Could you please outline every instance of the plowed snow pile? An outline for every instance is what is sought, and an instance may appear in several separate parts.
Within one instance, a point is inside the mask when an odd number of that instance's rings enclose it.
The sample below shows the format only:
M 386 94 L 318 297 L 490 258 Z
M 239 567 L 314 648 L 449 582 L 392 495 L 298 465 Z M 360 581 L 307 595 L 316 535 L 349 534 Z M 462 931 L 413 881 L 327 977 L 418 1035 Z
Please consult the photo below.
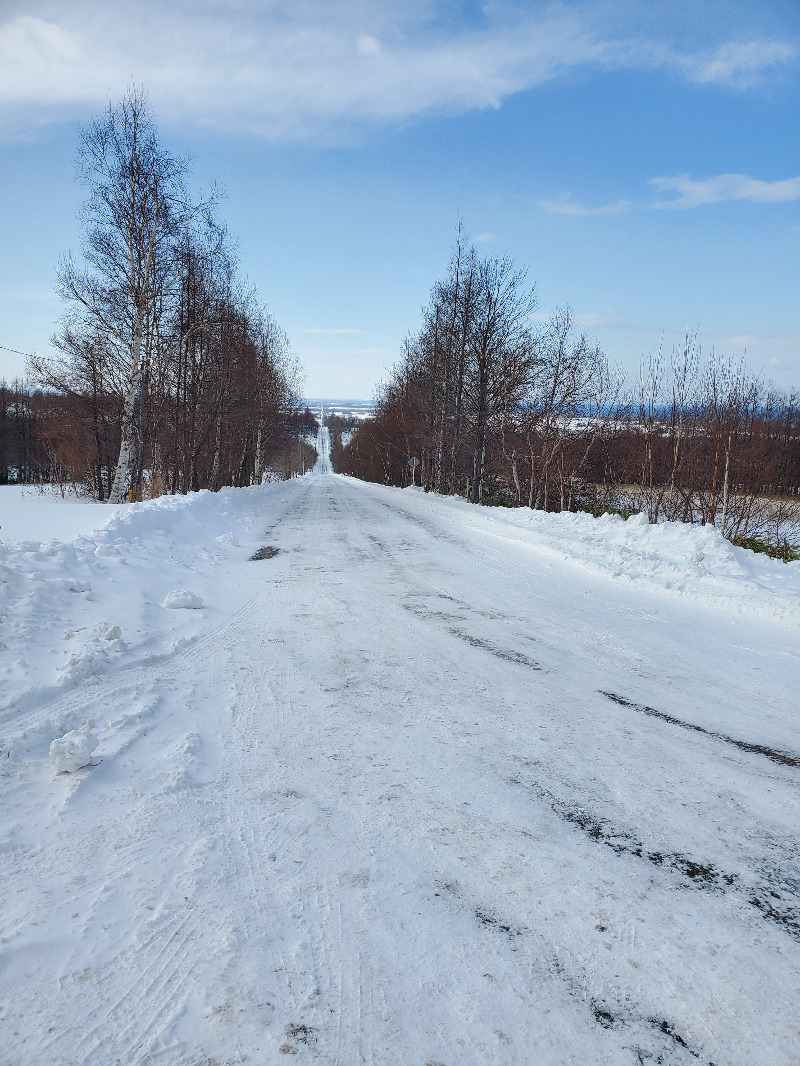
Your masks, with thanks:
M 277 485 L 241 490 L 204 491 L 186 496 L 169 496 L 123 508 L 51 502 L 0 495 L 0 710 L 40 698 L 51 688 L 68 686 L 127 664 L 183 647 L 222 619 L 243 594 L 244 582 L 233 589 L 223 571 L 231 560 L 248 557 L 238 546 L 237 534 L 261 527 L 265 506 L 280 515 L 287 486 Z M 30 518 L 22 522 L 16 513 L 28 506 L 46 516 L 39 541 L 13 541 L 4 536 L 6 528 L 31 528 Z M 66 509 L 68 527 L 78 524 L 101 527 L 68 541 L 58 540 L 59 516 Z M 196 608 L 188 611 L 163 610 L 164 606 Z
M 413 494 L 414 508 L 436 514 L 446 513 L 462 525 L 552 553 L 562 559 L 630 586 L 675 595 L 719 610 L 757 615 L 783 620 L 789 626 L 800 625 L 800 561 L 788 564 L 731 544 L 714 527 L 671 522 L 650 524 L 645 514 L 636 514 L 626 520 L 617 515 L 603 515 L 597 518 L 585 513 L 546 513 L 527 509 L 477 508 L 460 499 L 427 495 L 420 490 L 405 491 L 406 497 Z

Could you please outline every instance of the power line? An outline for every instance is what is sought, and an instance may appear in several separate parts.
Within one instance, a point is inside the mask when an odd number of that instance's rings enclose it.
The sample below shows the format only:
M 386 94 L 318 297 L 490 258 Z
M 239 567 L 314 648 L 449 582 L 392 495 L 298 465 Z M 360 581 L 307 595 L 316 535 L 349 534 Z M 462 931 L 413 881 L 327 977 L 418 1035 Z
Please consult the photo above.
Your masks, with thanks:
M 0 349 L 25 356 L 29 356 L 30 354 L 13 349 L 6 346 L 0 345 Z

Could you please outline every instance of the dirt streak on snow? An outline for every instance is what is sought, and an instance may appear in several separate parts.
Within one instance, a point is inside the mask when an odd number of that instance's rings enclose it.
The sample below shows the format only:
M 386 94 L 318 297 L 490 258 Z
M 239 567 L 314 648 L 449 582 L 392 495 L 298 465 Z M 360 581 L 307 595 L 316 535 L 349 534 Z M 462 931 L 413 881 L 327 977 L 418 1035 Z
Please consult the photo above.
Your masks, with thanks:
M 789 1066 L 800 1059 L 796 1003 L 800 947 L 798 646 L 795 567 L 752 562 L 702 530 L 654 532 L 637 523 L 482 511 L 457 502 L 332 477 L 322 436 L 316 473 L 290 484 L 168 500 L 126 509 L 102 530 L 67 543 L 2 549 L 3 735 L 0 762 L 0 1062 L 10 1064 L 280 1062 L 285 1054 L 320 1063 L 545 1064 Z M 76 729 L 98 737 L 88 765 L 63 773 L 49 758 L 51 744 Z M 202 598 L 203 608 L 176 611 L 159 606 L 174 589 Z

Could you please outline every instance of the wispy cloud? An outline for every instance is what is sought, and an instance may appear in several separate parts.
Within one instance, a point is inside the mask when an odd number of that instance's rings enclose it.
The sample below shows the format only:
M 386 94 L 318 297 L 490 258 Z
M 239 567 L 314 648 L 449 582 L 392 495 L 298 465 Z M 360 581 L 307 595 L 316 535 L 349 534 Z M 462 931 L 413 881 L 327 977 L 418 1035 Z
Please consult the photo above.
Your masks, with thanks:
M 357 42 L 358 50 L 360 54 L 369 56 L 372 55 L 376 56 L 380 54 L 381 50 L 381 45 L 379 40 L 371 35 L 362 33 L 358 35 Z
M 458 19 L 449 0 L 369 0 L 274 0 L 259 5 L 236 0 L 140 0 L 136 6 L 122 0 L 69 0 L 3 0 L 0 22 L 0 127 L 10 134 L 62 117 L 84 116 L 88 108 L 118 97 L 132 79 L 145 87 L 164 120 L 222 131 L 280 139 L 338 140 L 364 124 L 404 122 L 421 116 L 500 106 L 505 98 L 576 70 L 606 70 L 660 66 L 698 83 L 730 86 L 752 80 L 797 57 L 793 42 L 756 40 L 718 43 L 705 53 L 690 54 L 648 37 L 646 18 L 634 38 L 602 15 L 608 5 L 552 4 L 545 0 L 484 4 L 479 20 Z
M 474 238 L 474 243 L 487 243 L 492 241 L 495 236 L 491 233 L 479 233 Z
M 101 13 L 92 0 L 60 5 L 51 0 L 11 0 L 6 6 L 19 11 L 0 24 L 0 104 L 6 129 L 43 122 L 119 96 L 132 79 L 145 87 L 163 118 L 197 126 L 276 139 L 333 139 L 353 124 L 397 122 L 424 115 L 498 106 L 507 95 L 544 82 L 575 66 L 606 61 L 612 49 L 570 12 L 534 17 L 518 14 L 493 16 L 484 27 L 445 29 L 430 18 L 443 3 L 415 0 L 398 6 L 379 0 L 366 7 L 357 0 L 298 0 L 257 6 L 233 2 L 189 4 L 141 0 L 135 10 L 120 0 L 108 0 Z
M 575 201 L 568 193 L 558 199 L 538 201 L 538 206 L 547 213 L 579 217 L 625 214 L 633 210 L 689 209 L 732 201 L 746 201 L 759 204 L 771 204 L 784 203 L 800 199 L 800 176 L 772 181 L 767 181 L 738 174 L 722 174 L 699 180 L 687 175 L 651 178 L 649 183 L 658 193 L 677 194 L 663 199 L 643 201 L 620 200 L 609 204 L 587 207 Z
M 688 79 L 701 83 L 714 83 L 723 85 L 744 87 L 760 79 L 766 71 L 790 61 L 798 55 L 798 48 L 788 41 L 766 40 L 753 40 L 742 42 L 727 42 L 720 45 L 713 55 L 707 59 L 700 57 L 682 61 Z
M 631 321 L 608 309 L 600 312 L 573 313 L 574 322 L 579 328 L 595 332 L 612 351 L 621 336 L 631 336 L 634 344 L 645 349 L 655 346 L 663 339 L 668 346 L 680 344 L 688 331 L 698 328 L 703 350 L 715 349 L 726 355 L 737 357 L 746 355 L 752 365 L 775 373 L 800 370 L 800 333 L 725 332 L 699 329 L 698 324 L 655 324 Z M 530 316 L 535 322 L 549 322 L 553 312 L 539 311 Z
M 547 213 L 554 214 L 561 214 L 576 217 L 586 217 L 596 215 L 613 215 L 626 213 L 630 211 L 634 205 L 632 201 L 626 200 L 620 200 L 614 203 L 592 207 L 587 207 L 576 202 L 570 197 L 566 196 L 560 199 L 539 201 L 538 206 Z
M 652 206 L 661 209 L 689 209 L 703 205 L 742 200 L 762 204 L 782 203 L 800 199 L 800 177 L 771 181 L 766 181 L 739 174 L 723 174 L 697 181 L 688 175 L 652 178 L 650 183 L 659 193 L 677 193 L 675 197 L 655 202 Z
M 800 356 L 800 333 L 767 334 L 752 332 L 729 333 L 715 332 L 707 335 L 711 342 L 726 349 L 746 350 L 750 352 L 755 348 L 759 349 L 778 349 L 787 354 L 791 354 L 796 357 Z M 768 366 L 771 360 L 767 359 Z

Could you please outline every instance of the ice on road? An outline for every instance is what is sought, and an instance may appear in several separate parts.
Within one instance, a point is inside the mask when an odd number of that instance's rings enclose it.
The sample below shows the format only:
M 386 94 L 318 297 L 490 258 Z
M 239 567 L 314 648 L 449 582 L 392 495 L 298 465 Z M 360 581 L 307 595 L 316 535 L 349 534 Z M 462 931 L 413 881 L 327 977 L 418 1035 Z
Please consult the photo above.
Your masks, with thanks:
M 209 519 L 207 552 L 219 575 L 210 583 L 192 562 L 152 594 L 151 624 L 178 627 L 157 654 L 136 654 L 132 644 L 67 682 L 22 687 L 3 704 L 0 749 L 0 1064 L 254 1063 L 387 1064 L 433 1066 L 472 1064 L 796 1066 L 800 1058 L 800 953 L 798 625 L 778 568 L 752 577 L 740 611 L 727 599 L 693 600 L 650 582 L 628 583 L 557 550 L 557 526 L 543 547 L 476 508 L 333 476 L 324 456 L 314 474 L 270 490 L 241 490 L 243 520 Z M 90 766 L 59 774 L 48 758 L 50 743 L 87 719 L 99 741 Z M 131 563 L 108 570 L 141 618 L 133 592 L 155 564 L 134 553 Z M 175 585 L 186 586 L 209 610 L 163 611 L 158 605 Z M 748 607 L 761 590 L 782 606 L 775 613 Z M 110 566 L 102 541 L 85 566 Z M 116 616 L 122 635 L 121 647 L 134 623 Z M 168 513 L 143 510 L 148 522 Z

